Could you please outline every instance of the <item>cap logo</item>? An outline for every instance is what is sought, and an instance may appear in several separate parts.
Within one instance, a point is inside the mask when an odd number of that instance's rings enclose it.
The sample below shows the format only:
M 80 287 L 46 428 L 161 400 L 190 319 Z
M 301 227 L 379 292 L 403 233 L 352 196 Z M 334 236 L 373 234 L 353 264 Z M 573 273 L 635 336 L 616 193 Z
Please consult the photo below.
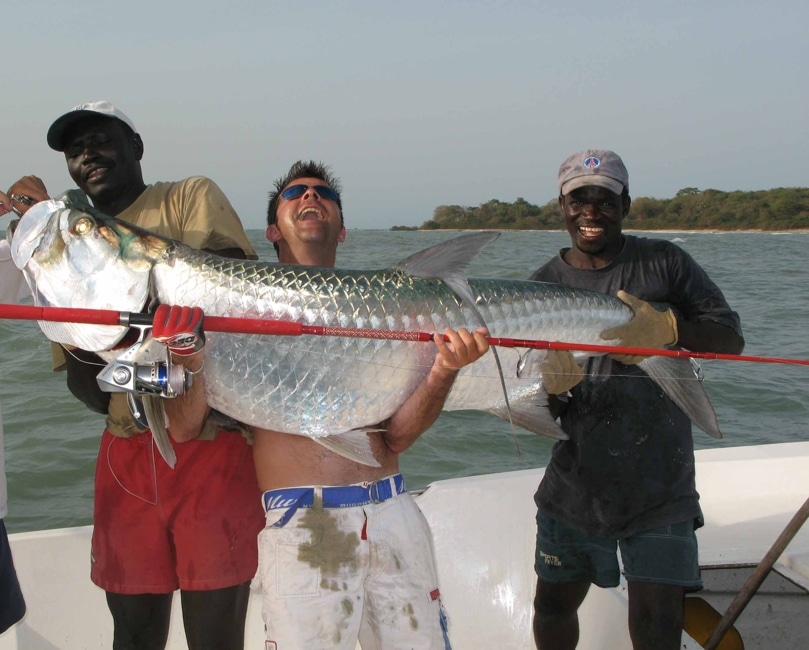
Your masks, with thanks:
M 599 158 L 595 156 L 590 156 L 585 158 L 583 162 L 583 167 L 590 169 L 594 169 L 600 166 L 601 162 Z

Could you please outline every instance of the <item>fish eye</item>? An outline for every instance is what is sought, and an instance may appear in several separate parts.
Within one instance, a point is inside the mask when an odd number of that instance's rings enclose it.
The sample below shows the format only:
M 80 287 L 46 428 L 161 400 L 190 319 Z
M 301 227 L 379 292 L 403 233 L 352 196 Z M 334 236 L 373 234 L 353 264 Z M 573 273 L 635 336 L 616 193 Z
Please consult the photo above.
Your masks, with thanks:
M 92 229 L 92 222 L 88 217 L 84 217 L 77 220 L 73 227 L 74 232 L 79 235 L 84 235 Z

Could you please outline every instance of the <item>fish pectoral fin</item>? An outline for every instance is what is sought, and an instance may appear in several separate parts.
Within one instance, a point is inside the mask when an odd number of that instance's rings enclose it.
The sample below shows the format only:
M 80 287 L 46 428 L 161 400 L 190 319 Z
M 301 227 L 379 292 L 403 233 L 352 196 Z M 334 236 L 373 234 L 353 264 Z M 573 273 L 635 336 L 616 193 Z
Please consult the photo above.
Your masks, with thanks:
M 542 404 L 542 397 L 537 395 L 530 399 L 523 399 L 515 403 L 511 403 L 508 408 L 504 406 L 489 410 L 488 412 L 501 419 L 514 425 L 534 433 L 539 434 L 557 440 L 566 440 L 570 438 L 551 415 L 546 402 Z
M 363 465 L 377 468 L 381 467 L 378 461 L 374 458 L 368 434 L 371 430 L 361 429 L 323 437 L 311 437 L 314 441 L 336 454 Z
M 161 398 L 150 395 L 143 397 L 142 402 L 147 422 L 152 433 L 152 439 L 160 454 L 163 458 L 170 468 L 174 469 L 176 462 L 176 456 L 172 445 L 171 444 L 167 427 L 167 419 Z
M 714 438 L 722 438 L 723 435 L 719 427 L 715 411 L 701 381 L 696 377 L 689 360 L 685 359 L 656 356 L 644 359 L 638 365 L 692 421 L 695 425 Z

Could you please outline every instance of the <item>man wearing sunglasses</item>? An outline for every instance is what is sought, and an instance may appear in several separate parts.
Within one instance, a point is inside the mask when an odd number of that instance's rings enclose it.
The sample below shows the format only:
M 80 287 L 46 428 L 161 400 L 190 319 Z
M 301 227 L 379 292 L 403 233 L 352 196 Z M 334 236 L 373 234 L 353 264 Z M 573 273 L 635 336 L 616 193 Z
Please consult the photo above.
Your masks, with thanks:
M 358 639 L 364 649 L 411 647 L 423 650 L 449 648 L 446 619 L 442 608 L 430 532 L 424 516 L 404 486 L 397 459 L 437 418 L 459 369 L 481 357 L 488 349 L 485 331 L 447 330 L 450 343 L 438 340 L 435 360 L 429 375 L 393 416 L 379 425 L 380 432 L 369 433 L 371 448 L 381 467 L 376 468 L 354 462 L 325 449 L 310 438 L 266 429 L 254 429 L 254 460 L 267 514 L 267 526 L 259 536 L 259 569 L 256 580 L 262 587 L 264 620 L 269 647 L 291 649 L 329 648 L 354 650 Z M 277 182 L 269 200 L 267 237 L 274 245 L 281 263 L 333 267 L 338 244 L 346 239 L 339 182 L 323 164 L 299 161 Z M 313 502 L 317 492 L 322 508 Z
M 280 262 L 285 263 L 331 267 L 335 265 L 337 244 L 344 241 L 346 236 L 338 181 L 332 177 L 325 166 L 311 163 L 296 163 L 285 177 L 276 183 L 276 190 L 270 194 L 268 210 L 268 226 L 266 232 L 267 239 L 272 242 Z M 308 177 L 299 175 L 305 173 L 314 174 Z M 310 260 L 321 262 L 316 264 Z
M 54 343 L 54 369 L 67 369 L 68 388 L 92 410 L 106 415 L 106 428 L 102 435 L 95 476 L 91 580 L 105 590 L 114 625 L 114 648 L 151 649 L 165 648 L 169 630 L 173 591 L 180 589 L 185 632 L 189 648 L 229 650 L 243 647 L 249 585 L 257 567 L 256 537 L 264 522 L 257 500 L 260 495 L 253 470 L 252 449 L 241 432 L 219 429 L 208 419 L 201 430 L 191 431 L 178 400 L 164 400 L 177 462 L 172 470 L 154 450 L 150 432 L 131 416 L 124 393 L 101 393 L 95 378 L 104 363 L 97 355 L 75 349 L 68 351 Z M 201 249 L 234 258 L 257 258 L 239 219 L 226 197 L 210 179 L 195 176 L 178 182 L 145 183 L 141 167 L 144 145 L 131 120 L 107 100 L 80 104 L 54 121 L 47 134 L 48 146 L 63 154 L 71 177 L 99 211 Z M 8 192 L 14 212 L 24 213 L 32 203 L 49 198 L 44 183 L 33 175 L 17 181 Z

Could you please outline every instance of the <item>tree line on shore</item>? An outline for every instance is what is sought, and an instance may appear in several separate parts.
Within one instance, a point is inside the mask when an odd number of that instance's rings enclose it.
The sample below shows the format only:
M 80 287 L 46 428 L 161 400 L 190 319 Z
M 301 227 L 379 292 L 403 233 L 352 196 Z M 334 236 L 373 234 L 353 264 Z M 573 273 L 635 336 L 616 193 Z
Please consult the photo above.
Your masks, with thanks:
M 650 230 L 746 230 L 779 231 L 809 229 L 809 188 L 777 188 L 768 190 L 745 192 L 741 191 L 725 192 L 711 189 L 683 188 L 671 199 L 638 198 L 633 200 L 629 215 L 623 221 L 623 229 Z M 394 226 L 392 230 L 480 229 L 557 230 L 564 226 L 557 198 L 541 207 L 519 198 L 511 204 L 494 199 L 475 207 L 452 205 L 442 205 L 435 208 L 433 218 L 418 227 Z

